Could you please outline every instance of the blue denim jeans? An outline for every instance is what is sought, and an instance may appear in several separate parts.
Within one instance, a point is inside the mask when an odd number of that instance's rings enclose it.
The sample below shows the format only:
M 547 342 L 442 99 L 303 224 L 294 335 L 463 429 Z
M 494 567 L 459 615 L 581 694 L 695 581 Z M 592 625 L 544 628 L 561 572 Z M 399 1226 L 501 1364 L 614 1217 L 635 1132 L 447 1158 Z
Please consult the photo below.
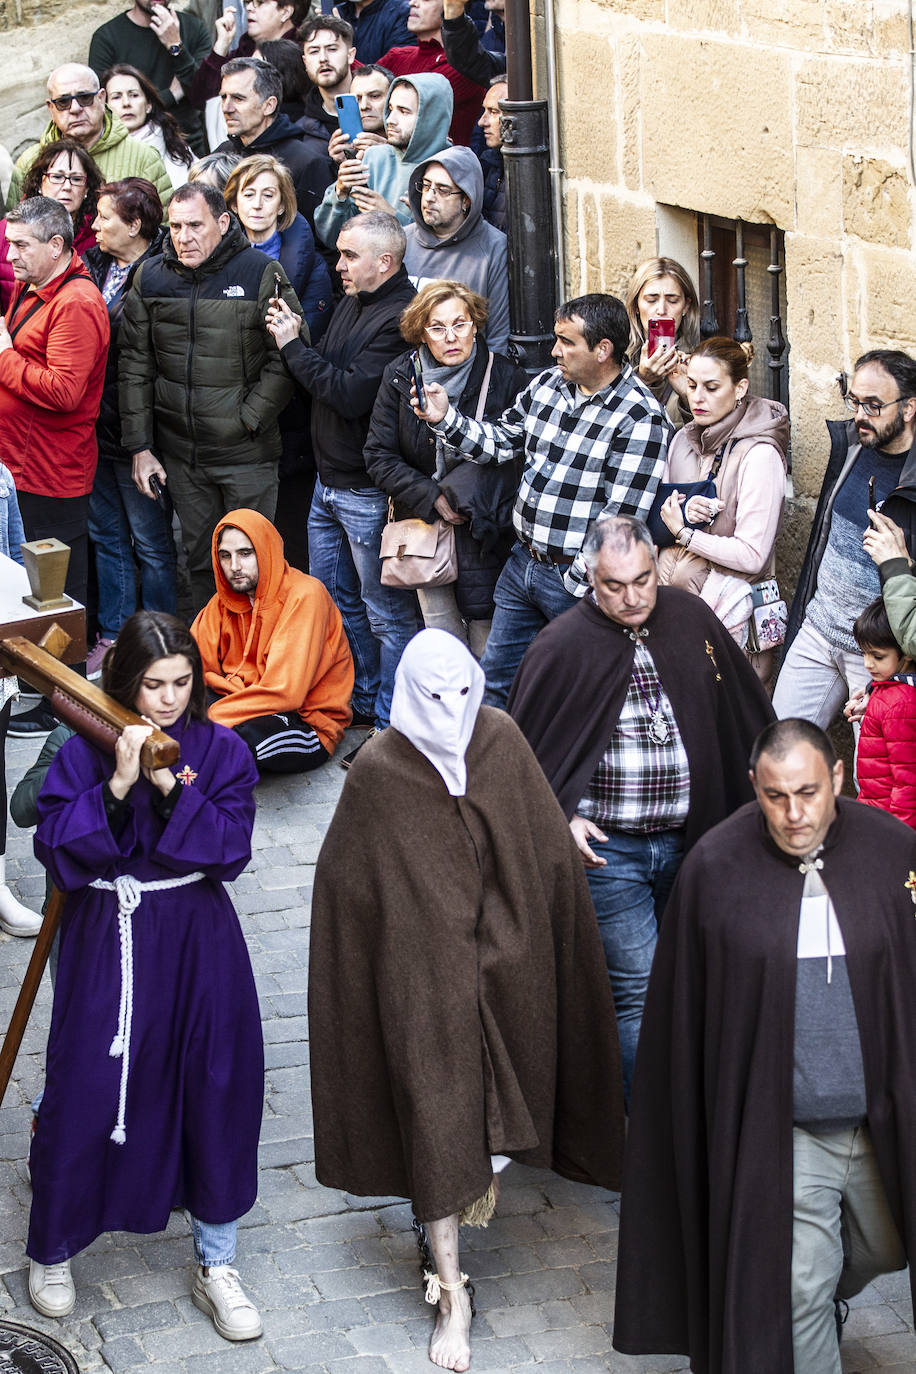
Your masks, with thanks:
M 89 502 L 89 534 L 94 546 L 98 585 L 98 619 L 101 637 L 115 639 L 125 621 L 136 609 L 135 555 L 140 568 L 142 601 L 145 609 L 174 614 L 176 609 L 176 552 L 171 526 L 158 502 L 142 495 L 133 483 L 130 464 L 100 457 Z
M 234 1262 L 236 1254 L 238 1224 L 236 1220 L 221 1224 L 206 1223 L 189 1214 L 195 1253 L 198 1264 L 205 1267 L 230 1265 Z
M 355 681 L 352 700 L 354 710 L 368 714 L 374 712 L 379 729 L 388 726 L 395 670 L 405 646 L 421 626 L 416 595 L 411 591 L 383 586 L 380 580 L 380 544 L 382 530 L 387 520 L 388 498 L 375 487 L 331 488 L 316 480 L 308 522 L 309 561 L 311 574 L 322 581 L 340 611 L 354 661 Z
M 579 603 L 578 599 L 566 590 L 560 570 L 553 565 L 539 562 L 532 557 L 522 544 L 516 542 L 498 579 L 494 593 L 495 613 L 481 664 L 486 678 L 485 703 L 504 710 L 516 672 L 527 649 L 537 634 L 550 620 Z
M 595 854 L 606 859 L 606 866 L 586 870 L 604 951 L 615 1004 L 622 1063 L 625 1101 L 629 1100 L 638 1035 L 660 920 L 683 856 L 683 829 L 640 834 L 604 831 L 609 837 L 604 843 L 590 837 L 589 844 Z

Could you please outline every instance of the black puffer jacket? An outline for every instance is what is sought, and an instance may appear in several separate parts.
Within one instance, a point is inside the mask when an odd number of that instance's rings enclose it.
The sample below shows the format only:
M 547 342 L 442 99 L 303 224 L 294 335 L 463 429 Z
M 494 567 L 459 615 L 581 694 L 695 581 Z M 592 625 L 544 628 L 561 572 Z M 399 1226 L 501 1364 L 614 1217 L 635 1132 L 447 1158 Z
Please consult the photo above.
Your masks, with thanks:
M 396 519 L 415 515 L 428 522 L 438 518 L 434 502 L 443 493 L 458 512 L 469 516 L 469 523 L 456 526 L 456 547 L 459 571 L 455 591 L 459 610 L 466 619 L 489 619 L 493 613 L 493 589 L 513 542 L 511 511 L 520 476 L 514 464 L 481 466 L 460 462 L 453 483 L 448 476 L 436 481 L 436 438 L 427 424 L 416 416 L 410 404 L 411 379 L 408 367 L 409 351 L 387 366 L 374 408 L 364 454 L 370 480 L 394 500 Z M 523 370 L 501 354 L 494 355 L 483 418 L 497 418 L 529 382 Z M 456 407 L 462 414 L 475 414 L 488 359 L 486 344 L 479 343 L 467 385 Z M 494 540 L 495 521 L 500 515 L 504 525 Z M 476 466 L 476 481 L 468 482 L 468 477 Z
M 119 392 L 123 445 L 132 455 L 145 449 L 190 463 L 263 462 L 278 458 L 281 446 L 277 417 L 292 394 L 292 384 L 264 321 L 279 273 L 283 299 L 299 315 L 303 312 L 281 265 L 251 246 L 234 217 L 220 245 L 198 269 L 182 266 L 168 238 L 162 256 L 148 260 L 137 270 L 125 301 L 120 334 Z

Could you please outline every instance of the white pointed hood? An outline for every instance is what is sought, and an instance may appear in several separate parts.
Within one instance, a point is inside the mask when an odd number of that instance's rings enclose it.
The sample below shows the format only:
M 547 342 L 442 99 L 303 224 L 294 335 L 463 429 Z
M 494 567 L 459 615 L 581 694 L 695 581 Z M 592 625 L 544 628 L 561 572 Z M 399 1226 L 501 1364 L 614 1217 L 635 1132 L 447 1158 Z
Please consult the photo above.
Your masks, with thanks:
M 466 791 L 465 753 L 473 732 L 484 691 L 485 679 L 479 664 L 457 638 L 440 629 L 424 629 L 408 643 L 396 671 L 389 722 L 410 740 L 441 775 L 451 796 L 464 796 Z

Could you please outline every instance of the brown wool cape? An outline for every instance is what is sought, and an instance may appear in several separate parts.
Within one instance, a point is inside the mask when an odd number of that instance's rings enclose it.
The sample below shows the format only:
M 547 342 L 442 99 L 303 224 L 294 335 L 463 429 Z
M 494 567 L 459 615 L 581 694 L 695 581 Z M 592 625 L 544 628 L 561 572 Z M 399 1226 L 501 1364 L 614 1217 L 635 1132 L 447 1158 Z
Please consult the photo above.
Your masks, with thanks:
M 675 588 L 659 587 L 656 605 L 646 624 L 646 646 L 671 702 L 690 766 L 690 803 L 684 832 L 687 849 L 706 831 L 752 797 L 747 765 L 753 741 L 774 716 L 769 699 L 752 667 L 720 621 L 698 596 Z M 522 660 L 507 707 L 529 742 L 566 815 L 571 818 L 615 729 L 632 675 L 635 645 L 627 631 L 604 615 L 589 594 L 574 608 L 553 619 L 538 635 Z
M 453 798 L 431 763 L 393 726 L 365 745 L 350 771 L 317 863 L 311 922 L 309 1008 L 316 1171 L 320 1183 L 359 1195 L 395 1195 L 410 1198 L 421 1221 L 445 1218 L 480 1199 L 492 1181 L 491 1152 L 613 1190 L 619 1187 L 623 1140 L 621 1071 L 612 996 L 582 863 L 556 800 L 518 729 L 504 713 L 482 706 L 466 755 L 467 795 Z
M 790 1277 L 793 1203 L 793 1068 L 797 930 L 804 879 L 796 862 L 771 842 L 757 803 L 749 804 L 704 836 L 684 861 L 662 922 L 637 1049 L 622 1199 L 614 1346 L 625 1353 L 688 1354 L 695 1374 L 793 1374 Z M 890 1209 L 910 1259 L 913 1285 L 916 1247 L 916 908 L 905 885 L 916 870 L 916 834 L 894 817 L 842 797 L 823 849 L 821 873 L 842 931 L 864 1062 L 869 1126 Z

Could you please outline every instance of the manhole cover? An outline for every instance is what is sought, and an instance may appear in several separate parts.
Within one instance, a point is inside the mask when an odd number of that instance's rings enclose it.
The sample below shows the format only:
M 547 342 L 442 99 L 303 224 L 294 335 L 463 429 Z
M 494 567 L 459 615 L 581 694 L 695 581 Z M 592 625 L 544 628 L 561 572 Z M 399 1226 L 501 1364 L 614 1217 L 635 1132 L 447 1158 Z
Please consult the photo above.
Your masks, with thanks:
M 0 1321 L 0 1374 L 56 1374 L 79 1374 L 79 1368 L 74 1358 L 59 1342 L 43 1333 L 23 1325 L 6 1321 Z

